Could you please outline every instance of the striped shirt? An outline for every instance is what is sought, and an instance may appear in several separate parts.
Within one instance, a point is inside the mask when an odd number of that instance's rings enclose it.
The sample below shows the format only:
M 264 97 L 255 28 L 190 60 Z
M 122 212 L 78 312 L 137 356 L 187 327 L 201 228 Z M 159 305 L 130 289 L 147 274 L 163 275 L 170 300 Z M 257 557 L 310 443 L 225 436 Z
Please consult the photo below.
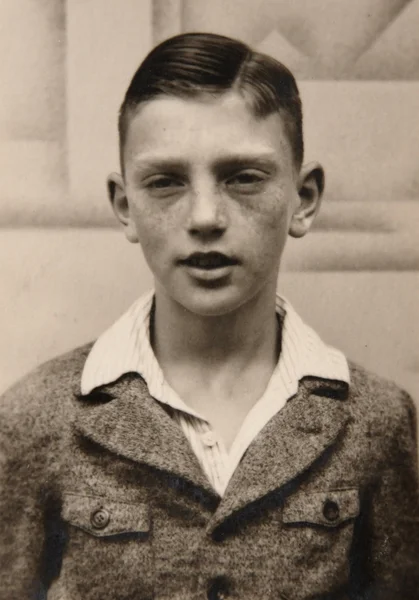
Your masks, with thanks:
M 301 320 L 288 301 L 277 295 L 276 309 L 283 319 L 281 349 L 279 359 L 265 391 L 247 415 L 229 451 L 225 447 L 221 439 L 211 426 L 210 422 L 187 405 L 167 382 L 152 349 L 150 341 L 150 317 L 155 292 L 151 291 L 141 297 L 106 331 L 100 336 L 93 346 L 84 367 L 81 384 L 81 394 L 88 394 L 96 387 L 110 383 L 129 372 L 136 372 L 142 376 L 155 400 L 170 406 L 173 410 L 173 417 L 182 429 L 210 482 L 219 495 L 223 495 L 233 473 L 250 444 L 268 422 L 298 390 L 299 381 L 305 376 L 310 376 L 343 381 L 349 383 L 349 371 L 347 361 L 341 352 L 323 343 L 317 334 Z

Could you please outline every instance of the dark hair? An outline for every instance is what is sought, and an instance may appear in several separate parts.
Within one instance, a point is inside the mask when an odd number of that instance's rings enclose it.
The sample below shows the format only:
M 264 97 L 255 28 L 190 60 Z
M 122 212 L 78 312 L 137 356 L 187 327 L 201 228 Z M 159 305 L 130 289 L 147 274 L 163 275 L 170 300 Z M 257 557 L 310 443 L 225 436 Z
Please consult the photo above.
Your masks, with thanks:
M 236 90 L 246 98 L 256 116 L 265 117 L 277 111 L 281 115 L 291 146 L 295 163 L 299 169 L 303 160 L 302 106 L 297 85 L 293 75 L 283 64 L 264 54 L 254 51 L 244 43 L 221 35 L 202 33 L 188 33 L 173 37 L 161 43 L 150 52 L 133 76 L 120 109 L 118 126 L 122 169 L 123 167 L 123 149 L 130 119 L 140 104 L 159 96 L 196 97 L 203 94 L 220 95 L 230 90 Z

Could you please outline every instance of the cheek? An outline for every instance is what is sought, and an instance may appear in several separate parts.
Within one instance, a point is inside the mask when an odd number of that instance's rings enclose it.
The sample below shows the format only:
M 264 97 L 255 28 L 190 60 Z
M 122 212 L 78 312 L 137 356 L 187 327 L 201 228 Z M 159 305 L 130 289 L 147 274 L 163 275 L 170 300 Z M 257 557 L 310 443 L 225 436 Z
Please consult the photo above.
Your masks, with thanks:
M 257 271 L 266 273 L 278 268 L 287 237 L 289 228 L 291 211 L 290 209 L 291 203 L 284 201 L 284 197 L 278 193 L 270 195 L 264 194 L 257 203 L 253 205 L 251 210 L 246 210 L 243 215 L 244 223 L 242 237 L 247 240 L 247 249 L 248 255 Z
M 262 195 L 250 204 L 241 208 L 241 217 L 245 222 L 253 233 L 263 239 L 266 238 L 273 239 L 280 238 L 287 234 L 290 223 L 291 211 L 291 202 L 286 198 L 285 194 L 276 192 L 277 193 L 266 193 Z
M 144 251 L 148 248 L 158 248 L 162 242 L 167 236 L 169 225 L 167 221 L 167 218 L 162 211 L 157 211 L 151 206 L 141 203 L 135 203 L 131 209 L 131 213 L 139 239 L 141 245 Z
M 155 235 L 166 236 L 168 232 L 174 231 L 185 219 L 183 202 L 176 202 L 148 199 L 143 199 L 141 196 L 134 199 L 131 204 L 130 211 L 138 231 L 147 236 L 151 232 Z
M 158 221 L 150 215 L 137 213 L 133 219 L 135 223 L 135 226 L 139 242 L 146 260 L 150 266 L 156 263 L 157 260 L 162 251 L 164 240 L 161 230 L 162 225 Z
M 179 221 L 173 211 L 167 209 L 163 210 L 159 207 L 151 204 L 138 204 L 132 209 L 132 214 L 141 248 L 145 259 L 152 272 L 158 277 L 166 277 L 171 267 L 172 256 L 174 247 L 178 247 L 179 229 Z

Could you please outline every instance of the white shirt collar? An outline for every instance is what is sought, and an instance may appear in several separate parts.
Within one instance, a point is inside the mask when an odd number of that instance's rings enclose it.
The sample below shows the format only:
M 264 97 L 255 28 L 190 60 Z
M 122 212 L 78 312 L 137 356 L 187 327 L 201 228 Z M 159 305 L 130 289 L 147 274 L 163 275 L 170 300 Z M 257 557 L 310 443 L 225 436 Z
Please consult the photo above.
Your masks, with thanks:
M 81 382 L 81 394 L 88 394 L 95 388 L 112 382 L 129 372 L 139 373 L 145 380 L 152 396 L 158 399 L 167 397 L 167 385 L 150 343 L 150 313 L 153 302 L 154 291 L 150 291 L 142 296 L 108 329 L 97 339 L 90 352 L 84 366 Z M 305 324 L 286 299 L 277 295 L 277 311 L 285 313 L 283 324 L 281 351 L 277 367 L 280 371 L 290 397 L 297 392 L 299 382 L 303 377 L 311 376 L 349 383 L 349 370 L 346 358 L 340 351 L 325 344 L 313 329 Z M 171 403 L 172 407 L 194 414 L 176 394 L 172 394 Z

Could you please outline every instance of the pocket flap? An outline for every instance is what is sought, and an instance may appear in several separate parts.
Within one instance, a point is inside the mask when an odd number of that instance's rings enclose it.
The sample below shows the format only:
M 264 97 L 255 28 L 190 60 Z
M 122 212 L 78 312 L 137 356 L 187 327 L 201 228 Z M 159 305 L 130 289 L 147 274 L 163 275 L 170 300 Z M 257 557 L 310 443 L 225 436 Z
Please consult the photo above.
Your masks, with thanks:
M 353 519 L 359 514 L 359 493 L 357 489 L 346 489 L 342 490 L 330 490 L 318 492 L 298 492 L 288 498 L 285 502 L 283 510 L 283 523 L 304 523 L 324 526 L 329 527 L 334 527 L 348 520 Z
M 104 497 L 94 496 L 86 496 L 69 493 L 64 496 L 62 516 L 70 524 L 98 537 L 102 537 L 132 533 L 147 533 L 150 528 L 149 508 L 147 504 L 134 504 L 111 500 Z

